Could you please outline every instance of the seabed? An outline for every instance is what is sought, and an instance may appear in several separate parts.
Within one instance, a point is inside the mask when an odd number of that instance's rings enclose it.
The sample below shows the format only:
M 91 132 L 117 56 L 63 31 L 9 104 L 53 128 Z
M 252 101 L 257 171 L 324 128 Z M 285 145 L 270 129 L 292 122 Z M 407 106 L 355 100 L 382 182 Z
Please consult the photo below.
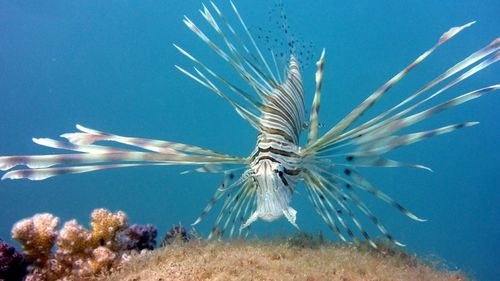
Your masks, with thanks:
M 290 238 L 275 239 L 271 241 L 253 240 L 211 241 L 198 240 L 185 243 L 179 241 L 153 251 L 144 251 L 131 256 L 129 261 L 125 263 L 119 268 L 112 269 L 112 273 L 101 278 L 106 281 L 117 280 L 128 281 L 151 280 L 162 281 L 177 280 L 268 280 L 335 281 L 364 280 L 368 281 L 397 280 L 471 280 L 461 272 L 443 269 L 442 262 L 422 259 L 381 242 L 377 243 L 379 249 L 374 249 L 367 244 L 351 245 L 325 242 L 320 236 L 316 238 L 304 234 Z

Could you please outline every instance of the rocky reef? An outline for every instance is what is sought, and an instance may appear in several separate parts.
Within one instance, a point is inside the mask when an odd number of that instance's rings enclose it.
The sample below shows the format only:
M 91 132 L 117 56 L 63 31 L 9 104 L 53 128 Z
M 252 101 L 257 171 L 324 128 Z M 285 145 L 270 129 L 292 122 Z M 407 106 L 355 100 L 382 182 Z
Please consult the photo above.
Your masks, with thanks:
M 297 280 L 319 281 L 376 280 L 428 280 L 447 281 L 470 280 L 460 272 L 443 270 L 443 266 L 415 256 L 378 241 L 376 249 L 367 244 L 330 243 L 320 235 L 314 237 L 303 233 L 268 241 L 254 240 L 204 241 L 181 225 L 172 227 L 165 235 L 161 248 L 156 248 L 157 229 L 152 225 L 128 225 L 128 217 L 122 212 L 111 212 L 105 209 L 96 209 L 91 213 L 90 229 L 86 229 L 75 220 L 68 221 L 58 230 L 60 219 L 51 214 L 37 214 L 30 218 L 24 219 L 15 224 L 11 236 L 21 244 L 23 255 L 0 239 L 0 281 L 103 280 L 109 281 L 118 280 L 166 280 Z
M 134 281 L 151 280 L 174 281 L 209 280 L 240 281 L 261 280 L 272 281 L 276 280 L 303 281 L 358 281 L 381 280 L 406 281 L 408 280 L 451 281 L 470 280 L 465 275 L 456 271 L 437 270 L 438 264 L 401 251 L 377 241 L 378 251 L 366 244 L 350 245 L 343 243 L 332 244 L 310 236 L 301 234 L 295 237 L 268 241 L 251 240 L 239 241 L 210 241 L 196 240 L 186 244 L 179 239 L 165 247 L 132 258 L 122 267 L 115 270 L 111 275 L 102 277 L 100 281 Z

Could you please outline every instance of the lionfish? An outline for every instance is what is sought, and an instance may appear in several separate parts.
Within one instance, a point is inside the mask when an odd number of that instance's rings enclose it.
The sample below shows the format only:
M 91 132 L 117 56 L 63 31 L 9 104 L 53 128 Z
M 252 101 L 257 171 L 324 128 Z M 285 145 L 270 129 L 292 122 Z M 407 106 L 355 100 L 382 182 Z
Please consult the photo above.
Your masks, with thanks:
M 273 221 L 284 216 L 295 228 L 297 211 L 290 206 L 298 182 L 303 182 L 308 196 L 315 210 L 338 237 L 344 241 L 358 241 L 360 236 L 376 247 L 356 214 L 362 214 L 392 243 L 400 245 L 360 197 L 359 190 L 364 191 L 397 209 L 412 220 L 424 221 L 373 185 L 358 171 L 358 167 L 411 167 L 431 170 L 422 165 L 401 162 L 384 157 L 387 152 L 439 135 L 478 124 L 478 122 L 463 122 L 429 130 L 397 134 L 402 130 L 446 110 L 475 99 L 500 88 L 499 84 L 471 91 L 433 106 L 427 106 L 430 100 L 498 60 L 500 39 L 496 39 L 451 67 L 414 93 L 384 112 L 359 125 L 352 125 L 405 76 L 444 43 L 474 23 L 452 28 L 443 34 L 436 43 L 369 96 L 323 135 L 319 136 L 318 121 L 325 54 L 324 48 L 316 64 L 315 87 L 311 110 L 307 122 L 300 61 L 293 45 L 290 41 L 289 59 L 281 74 L 272 49 L 267 60 L 235 5 L 230 2 L 239 31 L 214 3 L 199 10 L 218 39 L 211 38 L 185 15 L 183 22 L 197 36 L 243 80 L 247 89 L 224 77 L 178 45 L 173 45 L 194 65 L 191 71 L 175 66 L 183 73 L 228 102 L 242 118 L 257 130 L 256 147 L 248 157 L 238 157 L 195 146 L 175 142 L 122 136 L 92 129 L 77 124 L 78 132 L 61 135 L 66 141 L 34 137 L 34 142 L 40 145 L 74 152 L 69 154 L 0 157 L 0 169 L 7 170 L 22 165 L 28 168 L 8 171 L 1 179 L 20 179 L 41 180 L 60 175 L 82 173 L 107 169 L 155 165 L 199 165 L 189 172 L 207 172 L 224 174 L 224 178 L 206 207 L 194 224 L 199 223 L 218 201 L 223 198 L 223 204 L 208 238 L 224 235 L 228 229 L 230 238 L 237 232 L 239 237 L 256 220 Z M 307 130 L 307 140 L 303 146 L 298 140 L 303 130 Z M 122 144 L 119 148 L 96 144 L 103 141 Z M 446 79 L 448 83 L 435 90 L 430 91 Z M 242 170 L 241 174 L 235 178 L 235 172 Z

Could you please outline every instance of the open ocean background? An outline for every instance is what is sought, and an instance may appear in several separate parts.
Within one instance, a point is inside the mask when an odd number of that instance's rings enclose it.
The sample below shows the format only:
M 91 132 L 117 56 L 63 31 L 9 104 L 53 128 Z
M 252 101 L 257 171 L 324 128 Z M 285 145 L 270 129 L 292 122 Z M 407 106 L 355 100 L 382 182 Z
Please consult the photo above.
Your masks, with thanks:
M 75 124 L 123 135 L 178 141 L 241 156 L 248 156 L 254 148 L 256 132 L 238 116 L 228 104 L 176 70 L 174 64 L 188 67 L 192 65 L 170 44 L 175 42 L 212 65 L 227 68 L 181 21 L 185 14 L 207 29 L 199 13 L 200 1 L 0 1 L 0 155 L 31 154 L 51 154 L 54 150 L 32 144 L 31 137 L 56 137 L 63 133 L 75 131 Z M 314 45 L 309 50 L 316 54 L 303 73 L 309 108 L 314 89 L 314 62 L 318 59 L 322 47 L 326 47 L 326 63 L 320 118 L 323 133 L 368 95 L 435 43 L 441 34 L 451 28 L 477 19 L 476 24 L 448 42 L 396 86 L 367 116 L 372 116 L 405 97 L 458 61 L 484 46 L 500 35 L 500 1 L 488 1 L 334 1 L 284 1 L 292 34 Z M 500 262 L 500 98 L 496 92 L 425 121 L 415 128 L 426 129 L 464 121 L 480 121 L 480 125 L 424 141 L 391 154 L 395 159 L 423 164 L 432 168 L 434 173 L 411 169 L 362 169 L 373 183 L 421 217 L 428 219 L 425 223 L 414 222 L 382 203 L 365 196 L 375 212 L 398 240 L 406 244 L 408 251 L 445 260 L 450 269 L 458 268 L 480 280 L 500 280 Z M 180 222 L 187 226 L 195 220 L 212 195 L 220 181 L 220 175 L 195 174 L 181 175 L 182 167 L 147 167 L 115 170 L 52 178 L 45 181 L 0 181 L 0 238 L 10 241 L 10 229 L 16 221 L 40 212 L 50 212 L 60 217 L 62 222 L 75 218 L 87 225 L 92 209 L 104 207 L 113 211 L 124 210 L 132 223 L 152 223 L 160 229 L 159 241 L 171 226 Z M 275 23 L 269 21 L 268 14 L 280 15 L 272 1 L 235 1 L 249 27 L 276 30 Z M 313 209 L 301 185 L 291 205 L 299 211 L 297 222 L 302 229 L 310 233 L 324 232 L 330 239 L 337 240 Z M 439 100 L 500 82 L 500 66 L 498 62 L 442 96 Z M 260 237 L 293 233 L 294 228 L 283 219 L 273 223 L 255 222 L 254 231 Z M 196 229 L 207 236 L 216 212 L 212 212 Z M 225 14 L 231 14 L 229 2 L 216 1 Z

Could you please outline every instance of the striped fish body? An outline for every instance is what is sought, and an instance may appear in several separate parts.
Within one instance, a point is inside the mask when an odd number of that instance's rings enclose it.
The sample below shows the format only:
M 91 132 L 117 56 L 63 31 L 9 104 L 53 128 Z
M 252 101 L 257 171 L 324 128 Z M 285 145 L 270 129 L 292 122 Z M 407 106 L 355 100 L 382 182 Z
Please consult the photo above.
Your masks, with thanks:
M 260 118 L 259 130 L 256 148 L 251 157 L 250 174 L 257 190 L 256 195 L 257 204 L 255 213 L 250 217 L 246 226 L 258 218 L 268 221 L 273 221 L 283 216 L 287 218 L 289 222 L 296 226 L 295 222 L 296 212 L 290 205 L 291 200 L 296 184 L 300 178 L 300 168 L 302 164 L 302 159 L 300 155 L 299 136 L 304 123 L 304 93 L 299 66 L 294 56 L 292 54 L 286 79 L 282 84 L 276 86 L 267 96 Z

